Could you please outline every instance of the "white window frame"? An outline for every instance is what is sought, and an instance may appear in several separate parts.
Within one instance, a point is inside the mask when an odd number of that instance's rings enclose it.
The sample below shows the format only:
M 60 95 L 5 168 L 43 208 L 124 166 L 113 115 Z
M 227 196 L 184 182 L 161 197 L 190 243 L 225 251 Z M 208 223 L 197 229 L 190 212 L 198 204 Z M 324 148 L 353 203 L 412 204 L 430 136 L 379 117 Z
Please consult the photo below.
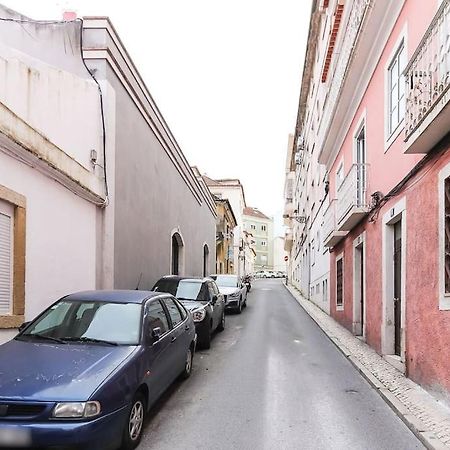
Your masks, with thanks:
M 336 280 L 335 287 L 335 299 L 336 311 L 344 311 L 345 299 L 345 267 L 344 252 L 343 252 L 336 257 L 335 266 L 335 276 Z M 338 263 L 341 259 L 342 261 L 342 305 L 338 305 L 337 300 L 337 267 Z
M 1 315 L 8 315 L 8 316 L 13 314 L 13 298 L 14 276 L 14 205 L 0 199 L 0 214 L 9 218 L 10 222 L 10 230 L 9 234 L 10 250 L 9 259 L 10 257 L 9 277 L 10 281 L 9 304 L 9 310 L 0 312 Z
M 390 129 L 390 111 L 391 107 L 390 102 L 391 95 L 390 82 L 390 69 L 402 47 L 405 57 L 405 68 L 407 64 L 409 55 L 408 54 L 407 24 L 406 22 L 396 41 L 386 63 L 384 73 L 384 91 L 385 105 L 384 109 L 385 137 L 385 153 L 397 138 L 404 128 L 406 112 L 406 85 L 403 100 L 405 104 L 404 107 L 405 113 L 403 117 L 393 130 Z M 407 82 L 403 79 L 405 83 Z
M 450 164 L 448 164 L 439 172 L 438 183 L 439 211 L 439 234 L 438 232 L 439 240 L 438 262 L 439 274 L 439 310 L 444 311 L 450 310 L 450 294 L 445 294 L 445 278 L 444 274 L 445 266 L 445 235 L 444 231 L 445 227 L 445 188 L 444 184 L 446 179 L 450 177 Z

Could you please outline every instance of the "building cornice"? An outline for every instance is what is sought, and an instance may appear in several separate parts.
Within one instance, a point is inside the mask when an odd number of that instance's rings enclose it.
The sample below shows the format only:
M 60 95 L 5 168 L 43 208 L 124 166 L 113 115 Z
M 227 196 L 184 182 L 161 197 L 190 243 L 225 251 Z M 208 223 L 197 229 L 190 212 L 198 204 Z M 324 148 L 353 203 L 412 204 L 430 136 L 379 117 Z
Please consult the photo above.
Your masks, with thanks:
M 90 30 L 100 30 L 107 33 L 113 45 L 91 47 L 88 45 L 83 47 L 83 59 L 88 60 L 105 60 L 112 69 L 145 120 L 154 133 L 160 144 L 199 204 L 206 202 L 211 209 L 212 201 L 202 188 L 195 174 L 157 106 L 148 89 L 110 20 L 106 17 L 84 17 L 83 23 L 84 34 Z

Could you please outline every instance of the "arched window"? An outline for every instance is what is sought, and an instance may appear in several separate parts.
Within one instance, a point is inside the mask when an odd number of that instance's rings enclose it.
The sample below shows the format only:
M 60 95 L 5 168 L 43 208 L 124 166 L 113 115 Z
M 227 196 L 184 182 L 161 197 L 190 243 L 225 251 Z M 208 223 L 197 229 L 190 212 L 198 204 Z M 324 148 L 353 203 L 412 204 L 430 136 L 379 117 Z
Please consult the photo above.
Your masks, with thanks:
M 203 275 L 204 277 L 208 276 L 209 272 L 209 249 L 207 244 L 204 244 L 203 249 Z
M 171 271 L 173 275 L 181 275 L 182 267 L 182 253 L 184 244 L 181 235 L 176 231 L 172 236 L 172 258 Z

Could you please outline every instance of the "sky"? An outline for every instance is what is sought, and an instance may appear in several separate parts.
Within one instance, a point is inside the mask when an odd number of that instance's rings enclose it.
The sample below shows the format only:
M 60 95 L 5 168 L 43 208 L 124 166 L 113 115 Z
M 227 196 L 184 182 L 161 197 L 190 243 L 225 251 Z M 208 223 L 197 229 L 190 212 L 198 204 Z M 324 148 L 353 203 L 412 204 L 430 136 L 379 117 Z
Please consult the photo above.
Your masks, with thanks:
M 109 16 L 176 139 L 190 163 L 212 178 L 239 178 L 244 186 L 247 205 L 257 207 L 266 214 L 274 217 L 276 234 L 283 234 L 282 224 L 284 179 L 288 134 L 294 132 L 312 0 L 131 0 L 127 2 L 112 0 L 0 0 L 5 5 L 34 19 L 60 19 L 63 11 L 76 11 L 79 17 L 91 15 Z

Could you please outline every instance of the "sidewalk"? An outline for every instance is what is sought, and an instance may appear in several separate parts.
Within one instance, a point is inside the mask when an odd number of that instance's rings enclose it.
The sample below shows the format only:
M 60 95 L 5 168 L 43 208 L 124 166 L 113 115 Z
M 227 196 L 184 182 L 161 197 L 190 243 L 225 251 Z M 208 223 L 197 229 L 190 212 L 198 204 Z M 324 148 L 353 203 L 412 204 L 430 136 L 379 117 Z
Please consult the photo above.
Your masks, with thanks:
M 377 391 L 395 412 L 421 441 L 428 449 L 445 450 L 450 449 L 450 410 L 422 388 L 404 375 L 387 362 L 370 347 L 352 334 L 319 308 L 301 295 L 299 291 L 291 286 L 286 287 L 303 308 L 338 348 L 352 363 L 366 379 Z

